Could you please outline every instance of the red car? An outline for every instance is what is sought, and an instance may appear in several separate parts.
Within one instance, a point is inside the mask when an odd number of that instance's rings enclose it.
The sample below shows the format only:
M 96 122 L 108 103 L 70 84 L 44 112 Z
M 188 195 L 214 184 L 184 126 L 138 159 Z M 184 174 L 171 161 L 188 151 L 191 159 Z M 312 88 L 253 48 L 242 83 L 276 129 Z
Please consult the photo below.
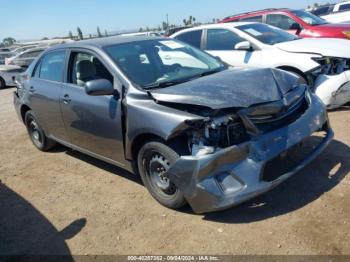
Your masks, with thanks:
M 302 37 L 314 37 L 341 38 L 350 39 L 350 24 L 331 24 L 320 18 L 308 12 L 302 10 L 282 9 L 265 9 L 263 10 L 240 14 L 228 17 L 219 22 L 223 23 L 243 21 L 259 22 L 268 24 L 282 29 Z

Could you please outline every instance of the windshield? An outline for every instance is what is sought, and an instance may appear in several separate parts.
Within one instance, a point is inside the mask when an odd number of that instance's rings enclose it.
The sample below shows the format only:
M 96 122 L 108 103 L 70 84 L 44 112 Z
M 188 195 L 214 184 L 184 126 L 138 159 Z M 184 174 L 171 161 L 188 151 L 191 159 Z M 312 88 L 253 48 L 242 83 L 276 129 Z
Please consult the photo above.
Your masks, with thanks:
M 225 69 L 224 64 L 200 50 L 177 40 L 170 40 L 166 39 L 158 40 L 146 40 L 114 45 L 104 48 L 116 64 L 131 81 L 146 89 L 176 84 L 187 81 L 193 78 L 220 71 Z
M 319 17 L 308 12 L 300 10 L 294 10 L 290 12 L 292 13 L 301 19 L 306 23 L 310 25 L 319 25 L 326 24 L 327 22 Z
M 259 41 L 265 44 L 272 45 L 279 43 L 291 41 L 299 39 L 298 37 L 278 28 L 263 24 L 248 24 L 246 25 L 238 26 L 237 28 L 243 31 Z

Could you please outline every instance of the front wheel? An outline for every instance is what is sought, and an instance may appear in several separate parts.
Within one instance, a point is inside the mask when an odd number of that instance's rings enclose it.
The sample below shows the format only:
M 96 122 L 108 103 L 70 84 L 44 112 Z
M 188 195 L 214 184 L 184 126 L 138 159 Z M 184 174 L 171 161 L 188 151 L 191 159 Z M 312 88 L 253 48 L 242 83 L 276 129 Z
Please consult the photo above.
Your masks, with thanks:
M 151 142 L 147 142 L 140 150 L 138 154 L 138 161 L 137 159 L 139 173 L 144 184 L 150 193 L 158 202 L 167 207 L 173 209 L 178 209 L 186 205 L 186 201 L 183 195 L 179 189 L 167 178 L 164 175 L 169 169 L 171 165 L 175 163 L 179 156 L 172 148 L 160 142 L 153 141 Z

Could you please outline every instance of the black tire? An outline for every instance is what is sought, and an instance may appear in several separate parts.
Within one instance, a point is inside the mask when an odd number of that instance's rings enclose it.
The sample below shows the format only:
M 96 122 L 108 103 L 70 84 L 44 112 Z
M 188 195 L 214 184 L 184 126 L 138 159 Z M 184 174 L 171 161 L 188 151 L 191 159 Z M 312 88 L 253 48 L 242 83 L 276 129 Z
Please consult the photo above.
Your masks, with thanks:
M 178 209 L 186 205 L 187 203 L 181 191 L 170 181 L 166 178 L 162 177 L 162 175 L 170 165 L 174 163 L 179 158 L 179 154 L 171 148 L 163 143 L 156 141 L 150 141 L 143 145 L 138 154 L 137 164 L 139 173 L 145 186 L 153 197 L 161 204 L 166 207 L 173 209 Z
M 55 146 L 56 146 L 56 142 L 46 137 L 45 133 L 44 132 L 40 126 L 38 121 L 33 111 L 29 110 L 25 115 L 25 124 L 27 128 L 28 134 L 34 146 L 41 151 L 45 152 L 50 150 L 51 149 Z
M 6 86 L 6 84 L 3 78 L 0 77 L 0 89 L 4 89 Z

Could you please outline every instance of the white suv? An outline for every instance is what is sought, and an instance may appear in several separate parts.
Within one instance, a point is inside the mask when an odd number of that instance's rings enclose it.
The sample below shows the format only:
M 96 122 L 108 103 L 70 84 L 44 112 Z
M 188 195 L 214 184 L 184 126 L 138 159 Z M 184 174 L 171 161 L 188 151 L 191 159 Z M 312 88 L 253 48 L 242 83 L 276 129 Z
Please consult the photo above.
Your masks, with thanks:
M 172 37 L 196 46 L 219 58 L 230 65 L 240 67 L 258 67 L 279 68 L 296 74 L 300 77 L 301 81 L 313 86 L 315 92 L 329 108 L 336 108 L 350 101 L 350 52 L 349 41 L 341 39 L 315 38 L 301 39 L 280 29 L 265 24 L 257 23 L 240 22 L 240 23 L 215 24 L 202 26 L 181 31 L 171 36 Z

